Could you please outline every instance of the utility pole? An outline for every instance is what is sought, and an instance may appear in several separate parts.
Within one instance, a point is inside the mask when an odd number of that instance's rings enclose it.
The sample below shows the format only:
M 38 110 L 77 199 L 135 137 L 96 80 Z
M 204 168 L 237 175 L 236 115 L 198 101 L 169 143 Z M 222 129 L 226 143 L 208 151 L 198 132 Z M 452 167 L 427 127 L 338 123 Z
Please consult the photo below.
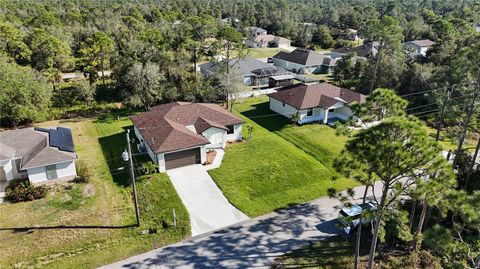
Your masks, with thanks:
M 445 95 L 442 99 L 442 102 L 441 113 L 437 121 L 437 130 L 435 138 L 437 142 L 438 141 L 440 140 L 440 134 L 444 121 L 445 113 L 450 99 L 451 93 L 453 90 L 453 88 L 447 88 L 447 91 Z
M 138 200 L 135 182 L 135 176 L 133 162 L 132 158 L 130 141 L 129 134 L 130 129 L 127 129 L 126 134 L 128 150 L 128 159 L 130 167 L 131 175 L 131 179 L 133 194 L 135 210 L 136 218 L 136 226 L 140 226 L 139 210 L 138 205 Z

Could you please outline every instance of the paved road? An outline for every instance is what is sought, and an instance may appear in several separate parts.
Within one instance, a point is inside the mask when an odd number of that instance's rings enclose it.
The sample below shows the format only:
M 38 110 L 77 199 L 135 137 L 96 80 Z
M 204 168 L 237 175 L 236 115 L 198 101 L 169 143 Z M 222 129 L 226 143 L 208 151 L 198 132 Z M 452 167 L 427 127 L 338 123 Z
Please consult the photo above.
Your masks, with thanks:
M 194 237 L 182 242 L 132 257 L 104 267 L 105 269 L 118 268 L 230 268 L 268 268 L 275 258 L 295 249 L 308 245 L 308 240 L 315 241 L 341 232 L 334 226 L 337 222 L 336 217 L 341 205 L 337 200 L 324 197 L 311 202 L 275 212 L 228 227 L 202 236 Z M 363 194 L 364 186 L 355 188 L 357 202 Z M 376 194 L 381 192 L 381 183 L 377 183 L 375 190 Z
M 167 172 L 176 190 L 189 213 L 190 217 L 192 232 L 192 236 L 198 235 L 240 222 L 249 219 L 246 215 L 232 205 L 230 203 L 207 172 L 207 167 L 200 165 L 192 165 L 188 166 L 169 170 Z

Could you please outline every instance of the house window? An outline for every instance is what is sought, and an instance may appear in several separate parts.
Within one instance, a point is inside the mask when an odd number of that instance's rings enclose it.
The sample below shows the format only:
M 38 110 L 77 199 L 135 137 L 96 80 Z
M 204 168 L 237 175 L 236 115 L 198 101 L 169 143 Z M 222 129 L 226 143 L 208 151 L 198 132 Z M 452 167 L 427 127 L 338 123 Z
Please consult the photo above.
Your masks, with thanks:
M 229 126 L 225 126 L 228 128 L 227 133 L 228 134 L 234 134 L 234 126 L 232 125 L 227 125 Z
M 307 108 L 307 116 L 312 116 L 313 114 L 313 108 L 309 108 L 308 110 Z
M 328 110 L 329 113 L 332 112 L 336 111 L 335 110 L 335 108 L 332 108 Z
M 57 168 L 55 164 L 54 165 L 50 165 L 46 166 L 46 175 L 48 180 L 58 179 L 57 178 Z

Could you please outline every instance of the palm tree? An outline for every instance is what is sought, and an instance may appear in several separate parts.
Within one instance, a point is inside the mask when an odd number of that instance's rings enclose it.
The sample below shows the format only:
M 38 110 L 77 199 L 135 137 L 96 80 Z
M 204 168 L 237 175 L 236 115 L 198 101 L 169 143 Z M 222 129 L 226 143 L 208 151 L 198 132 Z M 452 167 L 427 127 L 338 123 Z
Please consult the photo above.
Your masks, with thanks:
M 56 88 L 56 83 L 61 81 L 62 76 L 60 75 L 62 75 L 61 71 L 59 69 L 52 67 L 50 68 L 49 68 L 43 73 L 46 78 L 47 78 L 48 82 L 51 82 L 53 86 L 53 89 L 55 92 Z

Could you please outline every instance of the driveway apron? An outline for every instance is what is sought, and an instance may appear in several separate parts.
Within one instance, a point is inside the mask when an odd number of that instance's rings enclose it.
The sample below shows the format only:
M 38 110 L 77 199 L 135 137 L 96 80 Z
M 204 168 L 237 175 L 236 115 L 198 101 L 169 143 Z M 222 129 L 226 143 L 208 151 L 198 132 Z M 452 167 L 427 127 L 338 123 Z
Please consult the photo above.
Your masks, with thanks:
M 188 166 L 169 170 L 167 172 L 176 190 L 190 214 L 190 219 L 192 232 L 192 236 L 194 236 L 205 233 L 227 226 L 249 219 L 246 215 L 231 204 L 226 198 L 210 176 L 204 166 L 200 165 L 192 165 Z

